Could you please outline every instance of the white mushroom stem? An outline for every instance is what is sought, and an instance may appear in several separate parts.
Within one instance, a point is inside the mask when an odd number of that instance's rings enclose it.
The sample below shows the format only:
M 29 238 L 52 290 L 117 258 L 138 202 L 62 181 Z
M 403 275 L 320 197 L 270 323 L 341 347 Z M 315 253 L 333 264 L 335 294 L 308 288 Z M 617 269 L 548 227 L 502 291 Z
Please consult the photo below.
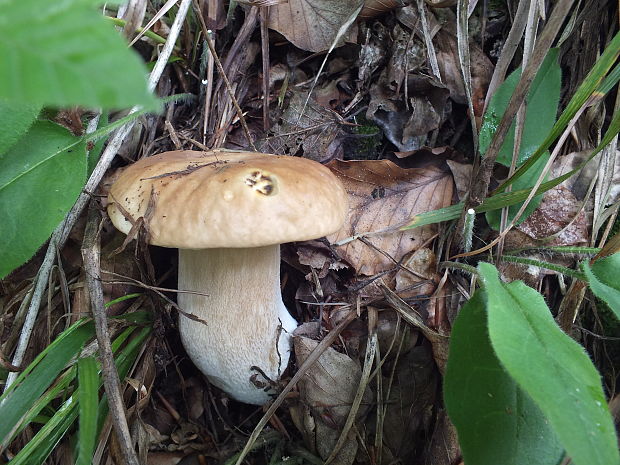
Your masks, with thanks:
M 192 361 L 206 375 L 210 382 L 241 402 L 260 405 L 266 403 L 274 392 L 263 375 L 276 382 L 288 363 L 291 344 L 291 334 L 298 324 L 289 314 L 282 301 L 280 285 L 280 245 L 262 247 L 188 250 L 179 249 L 179 289 L 208 294 L 200 295 L 184 292 L 178 293 L 178 303 L 182 310 L 204 320 L 205 324 L 180 315 L 179 325 L 182 342 Z M 253 365 L 261 369 L 262 373 L 252 369 Z M 262 382 L 266 388 L 257 387 Z

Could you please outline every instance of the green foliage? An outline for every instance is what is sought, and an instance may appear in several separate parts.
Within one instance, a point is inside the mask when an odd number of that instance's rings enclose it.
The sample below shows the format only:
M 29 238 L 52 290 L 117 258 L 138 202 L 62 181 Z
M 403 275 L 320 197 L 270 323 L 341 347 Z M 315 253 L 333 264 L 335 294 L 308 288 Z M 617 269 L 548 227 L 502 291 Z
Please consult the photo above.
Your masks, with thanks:
M 465 463 L 479 465 L 557 464 L 563 454 L 563 449 L 539 408 L 504 369 L 494 352 L 489 336 L 485 303 L 487 298 L 483 290 L 478 290 L 462 308 L 452 330 L 448 363 L 444 387 L 445 391 L 444 398 L 451 418 L 457 429 Z
M 558 49 L 551 49 L 541 66 L 531 86 L 527 100 L 527 107 L 517 161 L 517 167 L 523 164 L 538 148 L 554 125 L 558 109 L 561 81 L 561 72 L 558 62 Z M 483 155 L 488 148 L 520 78 L 521 69 L 517 68 L 504 82 L 497 90 L 493 96 L 485 113 L 480 133 L 480 150 Z M 550 155 L 546 151 L 513 186 L 514 190 L 525 189 L 534 185 Z M 501 147 L 496 161 L 507 167 L 511 165 L 514 144 L 516 123 L 513 123 Z M 492 211 L 487 213 L 487 220 L 493 229 L 499 229 L 501 215 L 501 211 Z M 531 201 L 520 220 L 524 220 L 539 204 L 542 196 L 538 196 Z M 510 222 L 522 205 L 518 204 L 510 207 L 508 218 Z
M 22 137 L 34 122 L 41 109 L 40 105 L 36 104 L 24 105 L 14 102 L 10 102 L 0 99 L 0 123 L 2 127 L 0 138 L 0 154 L 5 152 Z
M 26 370 L 20 374 L 13 385 L 0 398 L 0 416 L 3 420 L 0 424 L 0 450 L 6 447 L 23 424 L 24 419 L 32 406 L 58 376 L 65 367 L 79 352 L 86 341 L 94 337 L 94 324 L 80 321 L 64 332 L 34 360 Z M 39 410 L 34 414 L 38 414 Z
M 582 265 L 590 287 L 596 296 L 605 302 L 615 314 L 616 318 L 620 319 L 620 280 L 617 278 L 620 271 L 620 252 L 608 257 L 601 259 L 595 261 L 591 268 L 587 262 Z
M 0 424 L 0 452 L 4 449 L 27 424 L 41 423 L 41 427 L 33 426 L 36 433 L 11 461 L 12 464 L 27 464 L 44 463 L 48 456 L 58 443 L 72 428 L 79 416 L 79 428 L 76 454 L 80 465 L 91 463 L 98 437 L 107 413 L 106 397 L 99 394 L 103 383 L 98 365 L 94 357 L 78 358 L 84 345 L 95 337 L 94 324 L 83 319 L 66 330 L 29 365 L 0 399 L 0 417 L 4 419 Z M 150 333 L 150 326 L 140 328 L 132 323 L 111 342 L 120 379 L 125 378 L 140 352 L 140 348 Z M 143 313 L 134 313 L 127 317 L 118 319 L 140 324 L 149 323 L 149 318 Z
M 466 463 L 473 465 L 501 463 L 553 465 L 558 463 L 557 438 L 576 465 L 611 465 L 620 463 L 614 426 L 603 391 L 599 374 L 582 347 L 563 332 L 556 324 L 541 295 L 521 282 L 507 284 L 500 282 L 496 268 L 487 263 L 480 263 L 478 269 L 484 287 L 462 309 L 453 328 L 445 390 L 446 405 L 459 433 Z
M 35 123 L 27 134 L 20 139 L 8 152 L 0 155 L 0 216 L 3 220 L 0 224 L 0 234 L 4 240 L 0 252 L 0 278 L 30 258 L 49 236 L 76 200 L 85 182 L 86 168 L 85 142 L 74 136 L 63 127 L 47 121 L 41 121 Z
M 5 0 L 1 2 L 0 21 L 2 32 L 0 36 L 0 55 L 3 61 L 0 71 L 0 98 L 18 102 L 60 106 L 81 105 L 91 107 L 122 108 L 137 104 L 155 108 L 155 99 L 148 91 L 145 78 L 146 70 L 137 55 L 127 48 L 126 44 L 116 31 L 97 13 L 96 8 L 101 2 L 93 0 L 66 0 L 59 2 L 51 2 L 43 0 Z
M 92 357 L 78 359 L 78 389 L 80 402 L 79 403 L 79 432 L 77 465 L 88 465 L 92 463 L 92 458 L 95 450 L 98 428 L 98 405 L 99 397 L 98 392 L 100 384 L 99 369 L 96 359 Z

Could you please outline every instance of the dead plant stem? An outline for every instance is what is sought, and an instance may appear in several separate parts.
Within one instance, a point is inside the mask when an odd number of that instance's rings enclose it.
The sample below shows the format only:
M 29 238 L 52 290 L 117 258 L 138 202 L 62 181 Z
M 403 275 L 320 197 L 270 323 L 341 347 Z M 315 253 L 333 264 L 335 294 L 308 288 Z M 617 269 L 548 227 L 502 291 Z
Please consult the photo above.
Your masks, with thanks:
M 239 105 L 235 96 L 230 82 L 228 79 L 210 36 L 209 31 L 200 10 L 197 0 L 193 0 L 194 10 L 199 20 L 200 25 L 211 54 L 212 55 L 219 72 L 228 92 L 248 142 L 254 151 L 258 151 L 254 144 L 242 110 Z
M 92 207 L 89 213 L 81 251 L 84 267 L 87 287 L 90 298 L 91 312 L 93 313 L 101 363 L 104 386 L 108 399 L 109 410 L 120 447 L 124 462 L 129 465 L 140 465 L 133 446 L 126 417 L 126 413 L 122 396 L 120 382 L 115 366 L 108 327 L 101 280 L 100 257 L 100 239 L 99 234 L 101 221 L 96 210 Z

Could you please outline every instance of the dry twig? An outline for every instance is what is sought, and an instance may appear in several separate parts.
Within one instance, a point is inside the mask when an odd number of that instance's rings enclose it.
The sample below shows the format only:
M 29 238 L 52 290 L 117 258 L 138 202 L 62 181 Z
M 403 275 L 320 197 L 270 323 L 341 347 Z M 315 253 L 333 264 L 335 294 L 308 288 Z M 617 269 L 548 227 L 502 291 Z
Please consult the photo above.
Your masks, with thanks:
M 124 462 L 129 465 L 140 465 L 132 444 L 132 440 L 127 423 L 125 409 L 121 392 L 120 382 L 114 361 L 107 321 L 101 280 L 99 228 L 101 221 L 96 210 L 91 207 L 81 250 L 88 291 L 90 296 L 91 308 L 94 318 L 103 378 L 106 393 L 108 398 L 109 410 L 120 447 Z

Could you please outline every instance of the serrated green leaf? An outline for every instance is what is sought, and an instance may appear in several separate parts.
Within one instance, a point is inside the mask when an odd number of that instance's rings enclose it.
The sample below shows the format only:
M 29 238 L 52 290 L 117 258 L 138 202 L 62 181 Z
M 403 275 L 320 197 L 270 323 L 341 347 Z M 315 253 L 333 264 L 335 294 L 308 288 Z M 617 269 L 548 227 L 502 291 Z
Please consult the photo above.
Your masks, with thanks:
M 591 268 L 586 261 L 583 266 L 590 287 L 596 296 L 604 301 L 614 313 L 619 320 L 620 318 L 620 281 L 618 277 L 620 273 L 620 253 L 616 253 L 608 257 L 596 260 Z
M 506 370 L 539 407 L 576 465 L 616 465 L 620 463 L 614 426 L 602 389 L 600 375 L 581 346 L 563 332 L 555 322 L 541 295 L 521 282 L 502 283 L 494 266 L 487 263 L 479 263 L 478 270 L 484 284 L 488 317 L 489 336 L 496 355 Z
M 494 352 L 489 339 L 484 291 L 479 290 L 461 309 L 452 329 L 449 354 L 444 386 L 444 397 L 449 415 L 457 430 L 465 463 L 477 465 L 517 465 L 524 464 L 557 465 L 563 454 L 563 448 L 539 409 L 531 399 L 504 370 Z
M 98 407 L 99 397 L 98 393 L 101 382 L 98 372 L 99 368 L 96 360 L 94 357 L 82 358 L 78 360 L 79 401 L 79 426 L 78 457 L 75 465 L 91 465 L 98 432 L 97 428 L 98 422 Z
M 40 105 L 36 104 L 23 104 L 19 102 L 10 102 L 0 99 L 0 154 L 4 153 L 20 139 L 35 121 L 41 109 Z
M 517 168 L 527 161 L 549 134 L 555 122 L 558 110 L 561 82 L 561 72 L 558 62 L 558 49 L 550 49 L 533 82 L 528 94 L 526 112 L 517 162 Z M 484 154 L 488 148 L 521 75 L 521 68 L 518 68 L 505 80 L 492 97 L 484 116 L 480 134 L 480 151 Z M 523 189 L 533 186 L 540 174 L 549 156 L 548 152 L 538 160 L 514 186 L 514 190 Z M 514 144 L 516 122 L 513 123 L 501 147 L 496 161 L 508 167 L 511 163 Z M 500 227 L 501 212 L 489 212 L 486 216 L 489 225 L 497 231 Z M 518 222 L 524 221 L 540 203 L 542 196 L 536 196 L 530 203 Z M 522 205 L 518 204 L 509 209 L 508 220 L 512 220 Z
M 137 55 L 129 49 L 118 33 L 97 13 L 96 8 L 101 2 L 93 0 L 65 0 L 61 1 L 29 0 L 1 0 L 0 5 L 0 54 L 2 61 L 0 68 L 0 98 L 56 106 L 82 105 L 90 107 L 123 108 L 136 104 L 154 108 L 156 100 L 148 91 L 145 77 L 147 72 Z
M 28 260 L 47 239 L 74 203 L 85 182 L 86 170 L 85 144 L 62 127 L 47 121 L 42 121 L 34 124 L 28 133 L 6 153 L 0 156 L 0 235 L 3 239 L 0 249 L 0 278 Z

